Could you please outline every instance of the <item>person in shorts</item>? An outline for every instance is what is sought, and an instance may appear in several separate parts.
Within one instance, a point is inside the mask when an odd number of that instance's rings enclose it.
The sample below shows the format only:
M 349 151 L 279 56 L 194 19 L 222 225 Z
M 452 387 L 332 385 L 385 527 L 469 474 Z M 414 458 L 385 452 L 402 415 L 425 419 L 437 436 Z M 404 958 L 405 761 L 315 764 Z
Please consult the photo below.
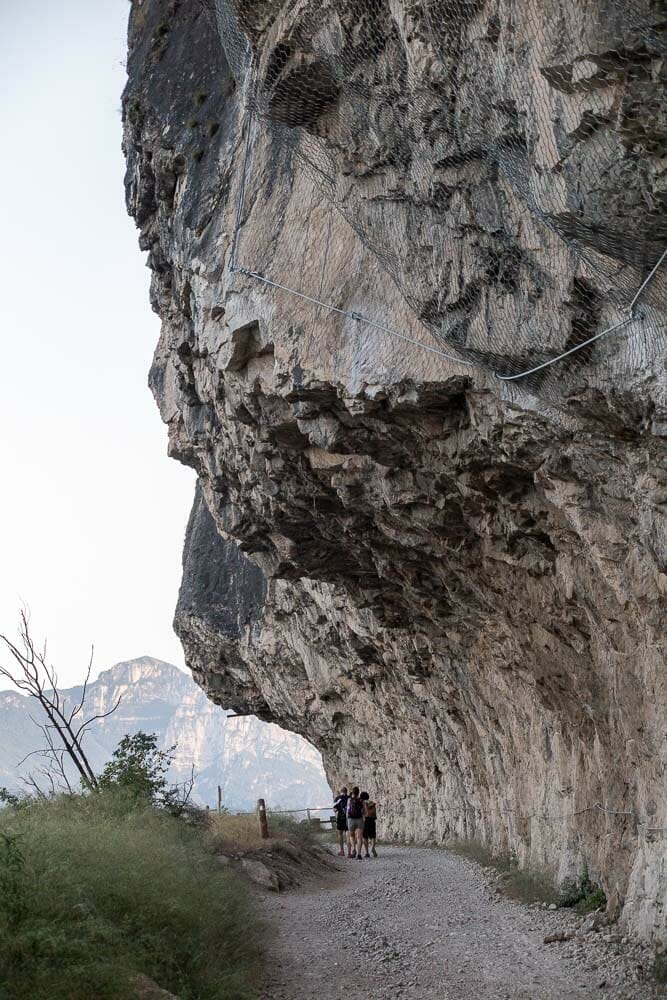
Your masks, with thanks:
M 345 857 L 344 845 L 348 828 L 347 823 L 347 805 L 349 797 L 347 792 L 347 788 L 343 787 L 334 800 L 334 809 L 336 817 L 336 828 L 339 847 L 338 856 Z
M 377 858 L 376 843 L 376 803 L 370 800 L 369 793 L 364 791 L 360 795 L 363 805 L 363 830 L 362 834 L 363 846 L 365 850 L 365 858 L 370 858 L 369 845 L 371 845 L 372 857 Z
M 362 845 L 364 820 L 363 803 L 359 794 L 359 788 L 355 785 L 348 800 L 347 807 L 348 845 L 348 858 L 355 858 L 362 859 Z

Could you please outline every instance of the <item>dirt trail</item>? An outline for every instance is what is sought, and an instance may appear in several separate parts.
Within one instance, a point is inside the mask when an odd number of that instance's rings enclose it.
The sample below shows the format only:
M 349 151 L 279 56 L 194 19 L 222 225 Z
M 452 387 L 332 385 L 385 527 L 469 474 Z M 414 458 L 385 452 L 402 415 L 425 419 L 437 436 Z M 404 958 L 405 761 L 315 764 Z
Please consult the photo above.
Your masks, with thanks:
M 281 896 L 263 895 L 261 904 L 275 932 L 269 957 L 270 979 L 262 993 L 263 1000 L 330 1000 L 361 995 L 377 1000 L 574 1000 L 593 997 L 612 997 L 616 1000 L 648 1000 L 658 995 L 648 983 L 640 983 L 641 973 L 631 955 L 623 957 L 616 942 L 604 940 L 603 934 L 559 944 L 543 944 L 544 936 L 565 926 L 575 927 L 582 922 L 562 911 L 552 912 L 494 897 L 491 878 L 481 867 L 446 851 L 383 847 L 377 860 L 341 861 L 341 871 L 325 874 L 310 886 Z

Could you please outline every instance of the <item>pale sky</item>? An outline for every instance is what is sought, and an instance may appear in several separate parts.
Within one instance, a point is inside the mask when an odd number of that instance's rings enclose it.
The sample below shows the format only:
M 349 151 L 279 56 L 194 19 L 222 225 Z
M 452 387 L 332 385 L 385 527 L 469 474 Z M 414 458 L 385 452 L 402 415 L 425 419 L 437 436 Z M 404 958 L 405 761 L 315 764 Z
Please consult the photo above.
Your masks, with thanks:
M 0 107 L 2 227 L 0 241 L 0 631 L 14 630 L 21 599 L 29 605 L 36 637 L 48 636 L 50 653 L 64 684 L 79 680 L 92 642 L 97 673 L 119 660 L 147 654 L 183 665 L 182 651 L 171 626 L 180 579 L 183 536 L 194 487 L 194 474 L 166 456 L 166 434 L 146 382 L 160 323 L 148 304 L 149 275 L 124 204 L 120 96 L 124 84 L 125 34 L 129 0 L 0 0 Z

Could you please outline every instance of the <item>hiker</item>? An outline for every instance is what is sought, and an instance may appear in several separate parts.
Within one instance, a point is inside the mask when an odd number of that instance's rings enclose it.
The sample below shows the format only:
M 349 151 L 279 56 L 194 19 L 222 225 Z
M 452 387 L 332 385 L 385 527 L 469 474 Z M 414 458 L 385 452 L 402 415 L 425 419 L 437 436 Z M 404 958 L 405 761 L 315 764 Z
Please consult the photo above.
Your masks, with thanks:
M 363 814 L 363 804 L 359 794 L 359 789 L 356 785 L 352 790 L 352 795 L 348 798 L 347 809 L 347 820 L 349 844 L 348 845 L 348 858 L 357 858 L 362 861 L 362 849 L 363 827 L 364 823 Z
M 364 817 L 362 838 L 365 851 L 365 858 L 369 858 L 369 842 L 371 845 L 372 857 L 377 858 L 376 843 L 376 803 L 370 800 L 369 793 L 364 791 L 360 795 L 363 805 L 363 817 Z
M 344 848 L 345 836 L 348 828 L 347 821 L 347 806 L 349 797 L 347 792 L 347 788 L 343 787 L 340 792 L 336 795 L 333 808 L 336 814 L 336 828 L 339 847 L 338 856 L 345 857 L 345 852 Z

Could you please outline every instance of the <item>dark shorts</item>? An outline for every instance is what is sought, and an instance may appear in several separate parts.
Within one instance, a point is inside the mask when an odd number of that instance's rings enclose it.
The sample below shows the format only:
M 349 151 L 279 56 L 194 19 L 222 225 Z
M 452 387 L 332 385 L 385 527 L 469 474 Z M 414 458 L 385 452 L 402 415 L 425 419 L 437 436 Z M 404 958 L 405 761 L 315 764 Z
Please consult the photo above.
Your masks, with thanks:
M 363 833 L 363 839 L 376 839 L 376 818 L 367 818 L 364 820 Z
M 347 831 L 347 819 L 344 813 L 338 812 L 336 822 L 336 827 L 338 831 Z

